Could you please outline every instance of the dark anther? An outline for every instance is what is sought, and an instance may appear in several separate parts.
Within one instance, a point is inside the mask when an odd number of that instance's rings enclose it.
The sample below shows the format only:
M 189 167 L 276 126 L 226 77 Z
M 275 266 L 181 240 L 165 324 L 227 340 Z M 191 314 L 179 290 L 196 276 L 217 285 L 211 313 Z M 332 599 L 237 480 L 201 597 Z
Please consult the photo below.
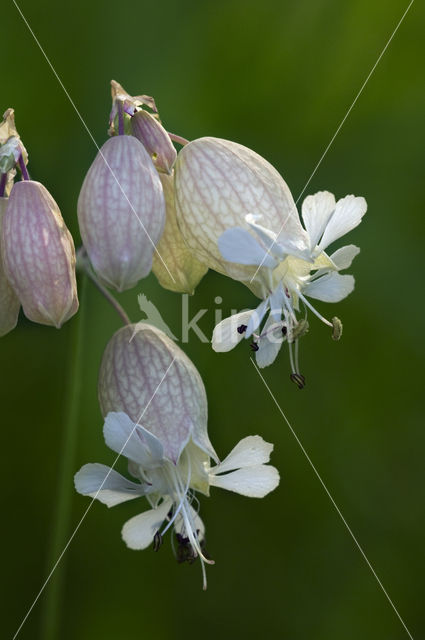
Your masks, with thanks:
M 237 329 L 238 333 L 241 334 L 245 332 L 247 328 L 247 325 L 242 325 L 244 324 L 240 325 Z
M 284 336 L 287 335 L 287 328 L 285 325 L 281 327 L 283 328 L 281 329 L 282 333 Z
M 163 540 L 161 535 L 159 531 L 157 531 L 154 536 L 153 543 L 153 549 L 155 552 L 159 551 L 160 546 L 161 547 Z
M 299 389 L 303 389 L 305 386 L 305 378 L 302 374 L 296 373 L 291 373 L 290 376 L 291 381 L 295 383 Z
M 253 341 L 252 343 L 251 341 L 250 347 L 253 352 L 255 352 L 259 350 L 259 347 L 257 343 Z

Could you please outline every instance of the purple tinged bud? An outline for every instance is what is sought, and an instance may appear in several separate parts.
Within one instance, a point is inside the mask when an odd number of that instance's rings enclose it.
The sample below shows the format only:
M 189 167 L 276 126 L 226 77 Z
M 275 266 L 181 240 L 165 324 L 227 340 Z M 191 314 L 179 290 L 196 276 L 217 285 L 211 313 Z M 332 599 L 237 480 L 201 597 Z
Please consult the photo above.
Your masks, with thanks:
M 166 173 L 170 173 L 176 159 L 177 153 L 166 130 L 157 119 L 145 110 L 140 110 L 131 117 L 131 125 L 132 135 L 138 139 L 144 146 L 150 155 L 157 170 Z
M 1 248 L 6 276 L 18 296 L 26 316 L 35 322 L 60 328 L 62 324 L 75 314 L 78 308 L 78 303 L 75 270 L 75 250 L 72 237 L 65 224 L 57 204 L 44 186 L 36 181 L 23 181 L 15 184 L 12 190 L 3 220 L 1 240 Z
M 190 439 L 213 459 L 218 460 L 207 434 L 207 400 L 204 386 L 200 375 L 193 363 L 178 346 L 159 329 L 142 322 L 137 325 L 127 325 L 116 332 L 109 342 L 103 356 L 99 375 L 98 394 L 102 414 L 105 418 L 109 412 L 123 411 L 135 422 L 152 432 L 162 443 L 165 455 L 175 462 Z
M 8 280 L 4 271 L 3 261 L 0 250 L 0 336 L 3 336 L 12 330 L 16 325 L 18 318 L 20 306 L 19 300 Z M 1 232 L 2 222 L 8 200 L 7 198 L 0 198 L 0 234 Z
M 151 270 L 153 253 L 163 231 L 165 220 L 165 203 L 161 181 L 149 155 L 142 144 L 135 137 L 122 135 L 109 139 L 101 148 L 90 168 L 83 183 L 78 202 L 78 218 L 82 240 L 94 269 L 101 280 L 107 285 L 121 291 L 134 287 L 140 279 L 146 277 Z

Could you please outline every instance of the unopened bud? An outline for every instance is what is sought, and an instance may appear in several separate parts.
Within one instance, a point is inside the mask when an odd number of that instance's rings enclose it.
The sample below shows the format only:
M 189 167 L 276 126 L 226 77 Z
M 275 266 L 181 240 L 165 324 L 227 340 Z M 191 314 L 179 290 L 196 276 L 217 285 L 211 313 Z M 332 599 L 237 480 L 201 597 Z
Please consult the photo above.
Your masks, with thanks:
M 166 173 L 170 173 L 176 159 L 177 153 L 167 132 L 157 119 L 145 110 L 142 109 L 133 115 L 131 119 L 131 127 L 132 135 L 138 139 L 144 146 L 150 155 L 157 170 Z
M 73 240 L 65 224 L 57 204 L 47 190 L 42 184 L 30 180 L 16 183 L 12 190 L 3 220 L 1 241 L 2 252 L 6 277 L 12 286 L 22 305 L 25 315 L 32 321 L 58 328 L 78 310 L 78 303 L 75 270 L 75 252 Z
M 0 336 L 3 336 L 13 329 L 16 325 L 19 313 L 20 303 L 18 298 L 8 280 L 4 271 L 2 255 L 0 249 Z M 0 197 L 0 234 L 1 232 L 2 222 L 8 200 L 9 199 Z
M 190 438 L 206 453 L 216 460 L 216 455 L 209 440 L 207 430 L 207 402 L 205 390 L 202 380 L 195 366 L 179 347 L 161 331 L 150 325 L 138 323 L 139 325 L 126 325 L 116 332 L 107 345 L 102 359 L 99 376 L 98 392 L 101 411 L 104 418 L 110 412 L 124 411 L 135 422 L 143 426 L 159 438 L 164 447 L 164 454 L 175 462 Z
M 114 135 L 118 133 L 116 124 L 116 120 L 119 110 L 130 116 L 137 112 L 139 108 L 145 106 L 152 110 L 155 114 L 157 111 L 155 101 L 152 97 L 145 95 L 131 96 L 119 83 L 114 80 L 111 80 L 111 86 L 112 108 L 110 115 L 110 127 L 108 131 L 109 135 Z
M 173 291 L 192 294 L 201 279 L 209 269 L 197 259 L 187 246 L 178 226 L 175 207 L 174 186 L 174 175 L 159 174 L 163 188 L 166 206 L 166 220 L 163 234 L 157 246 L 157 252 L 154 252 L 152 270 L 162 287 Z
M 140 279 L 148 275 L 152 266 L 152 257 L 163 230 L 165 219 L 165 203 L 161 182 L 150 157 L 142 144 L 135 137 L 121 135 L 109 139 L 101 148 L 87 174 L 81 190 L 78 202 L 78 218 L 82 240 L 94 269 L 102 281 L 107 285 L 121 291 L 134 287 Z

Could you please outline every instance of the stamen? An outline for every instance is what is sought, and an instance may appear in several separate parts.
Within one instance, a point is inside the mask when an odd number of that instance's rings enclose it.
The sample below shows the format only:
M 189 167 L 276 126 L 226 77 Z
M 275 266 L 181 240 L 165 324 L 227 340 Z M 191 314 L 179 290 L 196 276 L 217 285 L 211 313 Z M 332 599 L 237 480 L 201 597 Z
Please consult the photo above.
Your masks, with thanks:
M 304 318 L 300 320 L 299 321 L 292 331 L 292 341 L 295 341 L 305 335 L 309 330 L 309 324 L 306 318 Z
M 303 389 L 305 386 L 305 379 L 303 375 L 298 373 L 291 373 L 290 376 L 291 381 L 295 383 L 299 389 Z
M 176 492 L 179 499 L 179 503 L 176 509 L 172 518 L 167 524 L 163 530 L 160 535 L 163 536 L 170 527 L 175 522 L 176 518 L 183 507 L 184 502 L 187 500 L 186 496 L 188 491 L 191 477 L 191 467 L 190 458 L 185 450 L 183 453 L 186 455 L 188 467 L 188 471 L 186 483 L 185 487 L 183 488 L 183 492 L 181 492 L 182 487 L 180 481 L 179 475 L 174 468 L 170 474 L 170 477 L 176 489 Z
M 294 349 L 295 353 L 295 363 L 296 371 L 299 372 L 299 342 L 297 338 L 295 341 L 295 345 Z
M 332 335 L 332 339 L 336 341 L 337 341 L 341 338 L 343 329 L 343 325 L 341 321 L 337 317 L 333 317 L 332 320 L 333 330 Z
M 288 341 L 288 348 L 290 361 L 291 373 L 292 371 L 291 376 L 293 375 L 297 375 L 296 372 L 296 371 L 293 358 L 292 346 L 292 342 Z
M 246 330 L 247 329 L 247 325 L 241 324 L 243 325 L 240 325 L 237 329 L 237 330 L 239 334 L 243 334 Z
M 253 352 L 255 352 L 259 350 L 259 345 L 255 342 L 254 341 L 250 343 L 250 347 Z
M 156 552 L 158 552 L 163 542 L 162 536 L 160 532 L 158 530 L 155 534 L 153 541 L 153 550 Z
M 182 511 L 182 515 L 184 520 L 185 528 L 192 546 L 194 550 L 202 560 L 208 564 L 215 564 L 215 562 L 207 557 L 203 554 L 199 540 L 190 514 L 183 505 Z
M 333 327 L 333 323 L 329 321 L 320 314 L 311 304 L 303 295 L 302 293 L 298 291 L 298 295 L 300 298 L 304 303 L 320 320 L 326 324 L 331 327 Z

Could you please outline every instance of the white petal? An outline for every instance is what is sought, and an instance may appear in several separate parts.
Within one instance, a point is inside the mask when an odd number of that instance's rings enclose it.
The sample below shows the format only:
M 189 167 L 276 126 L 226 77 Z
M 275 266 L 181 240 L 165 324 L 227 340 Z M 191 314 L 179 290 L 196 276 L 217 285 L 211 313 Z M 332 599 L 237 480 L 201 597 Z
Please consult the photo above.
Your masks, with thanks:
M 74 478 L 75 488 L 79 493 L 96 499 L 110 507 L 138 497 L 145 494 L 142 485 L 130 481 L 114 470 L 102 464 L 86 464 L 75 474 Z
M 314 249 L 318 243 L 331 216 L 335 209 L 336 203 L 334 195 L 326 190 L 306 197 L 302 205 L 302 215 L 303 221 L 310 238 L 310 248 Z
M 201 542 L 205 536 L 205 526 L 202 520 L 199 515 L 192 506 L 189 506 L 194 531 L 198 532 L 198 538 Z M 176 519 L 174 525 L 175 532 L 188 538 L 184 523 L 184 519 L 180 511 Z
M 145 467 L 152 463 L 152 459 L 158 461 L 162 459 L 163 455 L 163 449 L 159 440 L 152 434 L 142 427 L 136 424 L 130 419 L 128 415 L 122 412 L 110 412 L 106 417 L 104 427 L 104 435 L 107 446 L 118 453 Z
M 225 231 L 218 239 L 218 245 L 220 252 L 224 259 L 230 262 L 246 265 L 260 265 L 269 268 L 274 269 L 277 265 L 276 261 L 266 251 L 253 237 L 249 232 L 241 228 L 237 227 Z
M 219 352 L 226 352 L 232 349 L 245 337 L 245 333 L 239 333 L 237 329 L 242 325 L 247 325 L 251 316 L 256 310 L 249 310 L 231 316 L 220 322 L 214 329 L 212 339 L 212 346 L 214 351 Z
M 360 250 L 361 249 L 354 245 L 348 245 L 339 249 L 333 253 L 330 257 L 333 262 L 339 271 L 350 267 L 354 258 L 359 254 Z
M 252 334 L 260 325 L 267 311 L 269 303 L 269 298 L 261 302 L 258 306 L 253 312 L 247 324 L 247 328 L 245 334 L 244 333 L 245 338 L 249 338 Z
M 354 278 L 350 275 L 341 275 L 335 272 L 332 272 L 317 279 L 306 286 L 303 291 L 304 295 L 316 299 L 326 302 L 338 302 L 350 294 L 354 288 Z
M 268 465 L 257 465 L 259 466 L 246 467 L 221 476 L 211 476 L 210 485 L 229 490 L 249 497 L 255 497 L 259 498 L 263 497 L 276 488 L 279 483 L 279 473 L 275 467 Z
M 280 320 L 282 315 L 282 310 L 284 306 L 284 300 L 285 292 L 284 292 L 282 283 L 281 281 L 269 297 L 270 313 L 272 319 L 271 324 L 275 322 Z M 263 329 L 266 330 L 266 325 Z M 269 323 L 269 318 L 267 322 Z
M 257 223 L 257 220 L 261 219 L 262 216 L 258 215 L 248 214 L 245 218 L 251 229 L 255 232 L 271 255 L 277 258 L 279 261 L 283 259 L 286 254 L 282 247 L 277 240 L 277 234 Z
M 330 244 L 356 227 L 360 222 L 367 209 L 366 200 L 362 197 L 356 197 L 353 195 L 348 195 L 337 202 L 335 210 L 327 225 L 319 245 L 320 249 L 324 249 Z
M 147 548 L 152 542 L 155 535 L 159 530 L 167 515 L 172 505 L 172 500 L 166 497 L 159 507 L 149 510 L 130 519 L 123 526 L 121 534 L 124 541 L 130 549 L 139 550 Z
M 282 323 L 275 323 L 275 330 L 273 331 L 271 327 L 269 329 L 270 333 L 260 338 L 257 343 L 258 345 L 258 349 L 255 353 L 256 362 L 259 368 L 263 368 L 272 364 L 276 358 L 280 350 L 284 340 L 285 339 L 282 333 Z
M 273 450 L 273 445 L 264 441 L 262 437 L 257 436 L 249 436 L 241 440 L 233 449 L 224 460 L 209 472 L 215 475 L 241 468 L 264 464 L 270 460 L 270 455 Z

